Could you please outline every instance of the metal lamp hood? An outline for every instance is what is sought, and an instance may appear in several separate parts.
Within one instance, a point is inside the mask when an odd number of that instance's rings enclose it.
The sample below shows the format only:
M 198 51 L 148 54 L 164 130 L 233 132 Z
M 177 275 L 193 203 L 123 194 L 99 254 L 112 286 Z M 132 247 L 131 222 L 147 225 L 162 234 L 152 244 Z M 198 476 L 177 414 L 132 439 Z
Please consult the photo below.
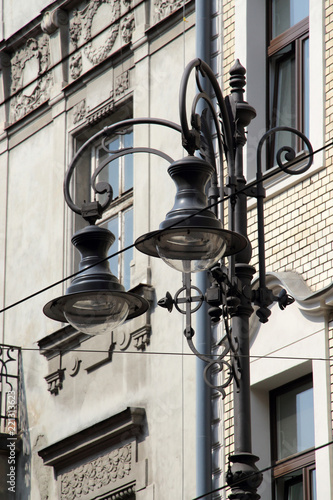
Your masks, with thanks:
M 170 266 L 182 272 L 198 272 L 208 269 L 222 257 L 234 254 L 244 249 L 247 244 L 247 239 L 235 232 L 223 229 L 221 221 L 217 218 L 213 211 L 207 208 L 208 201 L 205 191 L 208 182 L 212 176 L 214 169 L 210 164 L 199 158 L 192 156 L 188 156 L 171 164 L 167 171 L 175 183 L 177 190 L 174 206 L 160 225 L 159 230 L 144 235 L 136 240 L 135 245 L 138 250 L 146 254 L 156 257 L 160 257 Z

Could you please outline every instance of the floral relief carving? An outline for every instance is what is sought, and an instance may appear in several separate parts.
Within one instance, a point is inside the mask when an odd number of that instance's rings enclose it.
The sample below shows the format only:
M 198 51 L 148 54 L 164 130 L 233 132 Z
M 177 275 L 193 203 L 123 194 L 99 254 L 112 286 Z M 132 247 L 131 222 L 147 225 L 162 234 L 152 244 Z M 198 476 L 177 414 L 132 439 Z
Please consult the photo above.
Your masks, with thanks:
M 154 21 L 155 23 L 160 21 L 169 15 L 177 9 L 184 5 L 184 0 L 154 0 Z
M 81 53 L 76 53 L 78 54 L 73 55 L 70 60 L 70 72 L 71 76 L 74 80 L 80 77 L 82 72 L 82 57 Z
M 132 36 L 135 26 L 134 13 L 130 15 L 125 17 L 122 23 L 121 32 L 122 30 L 122 37 L 124 42 L 127 43 L 131 42 L 132 38 Z
M 83 10 L 79 11 L 75 10 L 73 13 L 73 18 L 70 23 L 70 36 L 73 47 L 77 49 L 80 44 L 85 44 L 84 53 L 89 61 L 94 65 L 99 63 L 105 59 L 110 53 L 118 36 L 120 24 L 118 20 L 120 16 L 120 0 L 91 0 Z
M 49 39 L 48 35 L 43 35 L 40 39 L 30 38 L 26 43 L 25 47 L 17 51 L 11 59 L 11 94 L 15 94 L 12 99 L 11 104 L 11 108 L 14 120 L 17 120 L 44 102 L 49 98 L 51 88 L 53 81 L 51 73 L 49 73 L 50 60 Z
M 115 96 L 119 96 L 125 92 L 129 87 L 129 71 L 126 71 L 117 77 L 116 76 L 115 85 Z
M 98 490 L 115 482 L 122 479 L 130 474 L 132 466 L 131 444 L 128 444 L 107 454 L 66 473 L 61 476 L 61 500 L 73 500 L 78 499 L 93 492 L 98 494 Z

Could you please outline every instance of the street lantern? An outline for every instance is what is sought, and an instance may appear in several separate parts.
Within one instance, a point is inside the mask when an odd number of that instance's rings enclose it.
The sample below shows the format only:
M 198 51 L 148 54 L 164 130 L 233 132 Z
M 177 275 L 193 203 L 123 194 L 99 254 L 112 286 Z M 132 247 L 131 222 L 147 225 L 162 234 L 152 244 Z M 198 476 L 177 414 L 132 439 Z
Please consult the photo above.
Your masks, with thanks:
M 235 448 L 226 478 L 231 489 L 230 500 L 259 500 L 257 489 L 263 479 L 255 464 L 259 458 L 252 454 L 249 358 L 249 319 L 253 313 L 253 305 L 257 306 L 256 313 L 262 323 L 268 322 L 270 307 L 276 301 L 282 310 L 294 300 L 284 289 L 277 297 L 266 286 L 265 273 L 264 220 L 264 180 L 271 175 L 262 173 L 261 158 L 264 144 L 281 131 L 297 135 L 304 146 L 305 160 L 299 168 L 295 150 L 288 146 L 278 150 L 276 160 L 277 166 L 287 174 L 298 175 L 309 169 L 313 158 L 312 146 L 304 134 L 290 127 L 277 127 L 266 132 L 259 142 L 257 150 L 257 173 L 255 182 L 247 184 L 243 174 L 242 150 L 246 142 L 245 128 L 256 115 L 255 110 L 244 100 L 245 70 L 238 60 L 230 71 L 231 95 L 224 98 L 215 76 L 210 67 L 200 59 L 194 59 L 185 68 L 180 89 L 180 125 L 163 119 L 147 117 L 124 120 L 106 127 L 91 138 L 79 149 L 67 171 L 64 184 L 65 199 L 70 209 L 84 218 L 90 225 L 74 235 L 72 241 L 81 253 L 80 267 L 65 295 L 50 302 L 44 307 L 44 313 L 52 319 L 70 323 L 79 330 L 92 335 L 109 331 L 125 321 L 144 313 L 148 308 L 148 302 L 138 295 L 126 291 L 109 269 L 107 252 L 114 239 L 113 234 L 95 224 L 112 202 L 112 187 L 106 182 L 96 183 L 97 178 L 103 168 L 117 158 L 134 153 L 146 153 L 160 156 L 170 164 L 168 171 L 177 188 L 174 205 L 158 229 L 138 238 L 134 246 L 145 254 L 163 259 L 167 264 L 183 273 L 183 286 L 172 296 L 169 292 L 157 303 L 170 312 L 174 309 L 186 316 L 184 334 L 191 351 L 205 363 L 204 378 L 208 386 L 225 395 L 225 388 L 234 382 Z M 187 153 L 186 158 L 176 161 L 162 151 L 147 147 L 127 147 L 111 154 L 97 169 L 91 178 L 91 187 L 95 194 L 94 200 L 79 207 L 72 200 L 69 187 L 74 170 L 82 154 L 97 140 L 107 138 L 126 129 L 141 124 L 151 124 L 170 128 L 182 134 L 182 144 Z M 205 301 L 209 305 L 208 312 L 213 324 L 224 321 L 224 334 L 219 343 L 220 353 L 212 357 L 197 350 L 194 341 L 195 332 L 190 319 Z M 247 236 L 247 197 L 255 197 L 257 202 L 259 279 L 259 287 L 254 291 L 251 284 L 256 269 L 250 265 L 251 245 Z M 199 91 L 193 101 L 189 128 L 187 119 L 186 96 L 189 78 L 194 69 Z M 191 273 L 209 270 L 210 284 L 204 292 L 191 284 Z M 224 212 L 218 216 L 217 204 L 228 200 L 228 229 L 223 228 Z M 207 78 L 215 95 L 216 105 L 200 85 L 200 78 Z M 223 372 L 223 382 L 216 386 L 209 377 L 212 369 L 216 372 Z M 199 115 L 195 109 L 202 99 L 207 107 Z M 104 194 L 103 203 L 98 202 L 96 194 Z M 224 156 L 228 175 L 224 177 Z M 214 126 L 214 141 L 210 124 Z M 230 257 L 227 267 L 224 257 Z
M 193 156 L 188 156 L 180 160 L 172 163 L 168 169 L 168 173 L 176 184 L 177 191 L 173 208 L 166 216 L 165 220 L 161 223 L 158 230 L 141 236 L 135 243 L 136 248 L 142 252 L 154 257 L 161 257 L 166 264 L 179 271 L 186 273 L 192 273 L 207 270 L 222 258 L 243 250 L 247 245 L 247 240 L 241 235 L 223 228 L 222 223 L 208 207 L 208 201 L 205 189 L 213 174 L 214 170 L 212 166 L 205 161 Z
M 107 257 L 107 253 L 115 238 L 109 230 L 95 225 L 89 225 L 76 233 L 72 239 L 72 243 L 80 251 L 81 259 L 79 266 L 79 272 L 68 288 L 65 295 L 54 299 L 44 306 L 43 312 L 50 318 L 58 321 L 70 323 L 76 329 L 90 335 L 102 334 L 111 331 L 126 320 L 131 319 L 144 313 L 148 308 L 148 302 L 138 295 L 126 291 L 117 278 L 111 273 Z

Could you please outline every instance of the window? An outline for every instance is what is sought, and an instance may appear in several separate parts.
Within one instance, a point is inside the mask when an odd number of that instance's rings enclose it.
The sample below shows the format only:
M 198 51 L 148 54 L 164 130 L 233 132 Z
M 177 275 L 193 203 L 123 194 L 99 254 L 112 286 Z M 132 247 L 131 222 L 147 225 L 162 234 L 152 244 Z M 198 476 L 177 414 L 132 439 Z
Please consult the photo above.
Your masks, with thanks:
M 279 126 L 287 126 L 296 128 L 308 136 L 309 132 L 309 7 L 309 0 L 269 0 L 269 30 L 268 57 L 269 79 L 269 119 L 268 128 Z M 270 149 L 269 165 L 273 167 L 276 154 L 281 146 L 290 146 L 299 151 L 303 148 L 299 139 L 287 132 L 279 132 L 273 140 Z
M 106 166 L 97 177 L 97 182 L 107 181 L 113 189 L 112 203 L 103 215 L 103 219 L 97 221 L 97 223 L 109 229 L 115 236 L 115 241 L 109 250 L 109 255 L 116 253 L 133 244 L 134 239 L 133 228 L 133 154 L 128 154 L 117 158 L 108 164 L 107 158 L 120 149 L 132 147 L 133 143 L 133 130 L 130 128 L 120 131 L 105 143 L 99 142 L 93 145 L 90 151 L 81 156 L 79 168 L 75 170 L 75 201 L 79 207 L 84 202 L 92 199 L 94 194 L 90 187 L 90 180 L 95 170 L 104 162 Z M 114 257 L 109 260 L 111 270 L 124 286 L 127 291 L 130 287 L 130 264 L 133 258 L 133 248 Z M 97 131 L 110 124 L 110 120 L 105 120 L 93 129 L 86 130 L 76 137 L 76 150 L 80 147 L 83 143 Z M 113 116 L 115 122 L 128 118 L 128 113 L 120 111 Z M 81 229 L 85 224 L 82 218 L 78 216 L 75 219 L 75 230 Z M 97 195 L 97 199 L 101 202 L 105 201 L 107 195 Z M 78 256 L 76 251 L 74 258 L 74 269 L 78 266 Z
M 316 485 L 314 449 L 314 421 L 313 388 L 311 375 L 270 392 L 270 402 L 272 438 L 272 458 L 274 466 L 273 473 L 273 500 L 316 500 Z
M 111 186 L 113 190 L 113 201 L 110 208 L 104 214 L 101 224 L 112 232 L 115 237 L 115 241 L 110 250 L 110 255 L 114 253 L 122 250 L 133 243 L 133 159 L 132 155 L 125 155 L 114 160 L 103 169 L 97 178 L 97 182 L 104 181 L 108 182 Z M 106 161 L 108 156 L 120 149 L 131 147 L 133 146 L 133 131 L 129 129 L 117 135 L 110 140 L 105 149 L 100 145 L 96 146 L 92 152 L 92 169 L 97 168 L 102 162 Z M 112 273 L 117 276 L 126 289 L 130 289 L 130 263 L 133 257 L 133 248 L 110 259 L 110 266 Z M 103 194 L 98 198 L 103 202 Z

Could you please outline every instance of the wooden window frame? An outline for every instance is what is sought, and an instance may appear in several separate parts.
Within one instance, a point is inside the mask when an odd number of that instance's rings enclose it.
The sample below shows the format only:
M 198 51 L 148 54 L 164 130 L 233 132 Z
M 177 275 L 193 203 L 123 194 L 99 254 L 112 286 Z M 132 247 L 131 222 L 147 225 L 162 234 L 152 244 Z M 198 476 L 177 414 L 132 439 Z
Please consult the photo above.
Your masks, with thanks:
M 304 67 L 303 63 L 304 59 L 303 54 L 304 41 L 309 37 L 309 17 L 305 18 L 276 37 L 272 39 L 272 0 L 269 0 L 267 12 L 268 17 L 267 28 L 267 108 L 267 128 L 270 129 L 276 126 L 277 108 L 276 110 L 277 92 L 278 88 L 277 83 L 277 73 L 272 77 L 272 68 L 271 59 L 281 50 L 291 44 L 293 45 L 295 60 L 295 86 L 294 91 L 296 100 L 295 103 L 295 127 L 303 133 L 305 129 L 303 108 L 304 106 L 304 86 L 303 77 Z M 267 159 L 269 167 L 273 167 L 275 163 L 274 152 L 275 148 L 274 137 L 271 138 Z M 296 148 L 299 153 L 302 150 L 303 146 L 301 139 L 296 137 Z
M 286 384 L 270 392 L 270 416 L 271 438 L 271 458 L 273 467 L 272 472 L 272 496 L 273 500 L 281 500 L 276 498 L 276 480 L 296 471 L 302 471 L 302 478 L 304 490 L 304 499 L 309 500 L 311 499 L 311 473 L 315 468 L 315 453 L 314 449 L 305 450 L 285 458 L 277 460 L 277 436 L 276 413 L 276 400 L 278 396 L 310 382 L 312 382 L 312 373 L 301 378 Z

